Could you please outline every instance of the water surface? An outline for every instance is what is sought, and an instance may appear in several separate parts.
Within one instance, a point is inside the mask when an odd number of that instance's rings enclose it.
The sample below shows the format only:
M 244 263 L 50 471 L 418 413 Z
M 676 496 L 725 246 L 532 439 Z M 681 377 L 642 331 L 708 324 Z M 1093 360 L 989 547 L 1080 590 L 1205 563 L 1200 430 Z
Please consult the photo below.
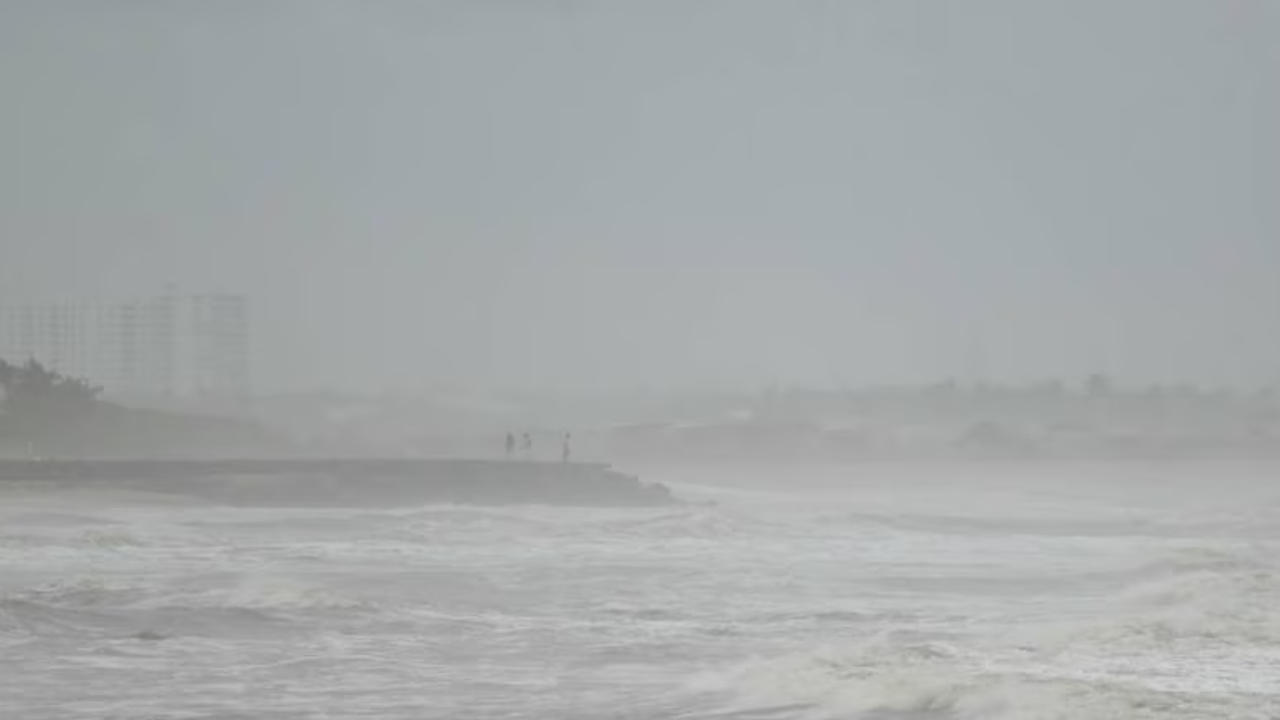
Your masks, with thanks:
M 629 510 L 465 507 L 331 508 L 228 507 L 182 495 L 16 483 L 0 485 L 0 716 L 30 720 L 126 718 L 380 719 L 469 718 L 1012 718 L 1280 718 L 1280 468 L 1258 465 L 1005 467 L 647 468 L 644 475 L 716 506 Z

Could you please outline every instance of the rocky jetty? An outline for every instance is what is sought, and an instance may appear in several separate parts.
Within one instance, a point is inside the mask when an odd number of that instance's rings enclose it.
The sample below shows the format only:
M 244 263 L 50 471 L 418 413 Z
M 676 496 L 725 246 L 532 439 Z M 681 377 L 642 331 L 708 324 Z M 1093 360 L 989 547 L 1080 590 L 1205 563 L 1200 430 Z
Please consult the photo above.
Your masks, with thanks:
M 0 460 L 0 482 L 79 484 L 93 483 L 132 490 L 197 496 L 217 503 L 246 506 L 351 507 L 448 503 L 469 505 L 660 506 L 678 502 L 664 485 L 646 483 L 603 464 L 431 459 L 269 460 Z

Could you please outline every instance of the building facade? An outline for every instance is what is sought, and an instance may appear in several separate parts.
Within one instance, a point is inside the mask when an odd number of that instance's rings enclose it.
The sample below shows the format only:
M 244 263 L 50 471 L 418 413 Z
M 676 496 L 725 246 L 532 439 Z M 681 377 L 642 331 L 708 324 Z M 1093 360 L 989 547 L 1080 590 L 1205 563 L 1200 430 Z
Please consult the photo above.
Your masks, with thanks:
M 236 397 L 246 395 L 250 390 L 249 307 L 245 297 L 234 295 L 184 295 L 171 292 L 150 298 L 110 302 L 0 303 L 0 357 L 16 364 L 32 358 L 65 375 L 82 378 L 103 387 L 107 394 L 117 396 Z

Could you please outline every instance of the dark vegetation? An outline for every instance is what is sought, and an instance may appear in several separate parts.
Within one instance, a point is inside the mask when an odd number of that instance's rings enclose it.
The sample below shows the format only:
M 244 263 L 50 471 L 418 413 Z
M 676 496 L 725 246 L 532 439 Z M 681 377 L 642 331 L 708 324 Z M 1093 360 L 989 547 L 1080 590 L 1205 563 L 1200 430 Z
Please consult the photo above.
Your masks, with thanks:
M 84 380 L 63 375 L 33 360 L 17 366 L 0 358 L 0 456 L 37 457 L 209 457 L 268 453 L 276 442 L 257 424 L 236 419 L 183 415 L 124 407 L 101 399 L 102 389 Z

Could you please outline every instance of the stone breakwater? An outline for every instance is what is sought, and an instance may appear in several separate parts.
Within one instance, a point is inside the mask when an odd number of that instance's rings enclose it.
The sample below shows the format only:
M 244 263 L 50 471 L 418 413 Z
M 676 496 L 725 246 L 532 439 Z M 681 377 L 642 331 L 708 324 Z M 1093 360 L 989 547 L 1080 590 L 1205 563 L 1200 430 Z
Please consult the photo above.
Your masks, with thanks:
M 430 503 L 477 505 L 650 506 L 672 505 L 678 502 L 663 484 L 648 484 L 603 464 L 446 459 L 414 459 L 269 460 L 0 460 L 0 483 L 91 484 L 116 489 L 188 495 L 230 505 L 263 506 L 387 506 Z

